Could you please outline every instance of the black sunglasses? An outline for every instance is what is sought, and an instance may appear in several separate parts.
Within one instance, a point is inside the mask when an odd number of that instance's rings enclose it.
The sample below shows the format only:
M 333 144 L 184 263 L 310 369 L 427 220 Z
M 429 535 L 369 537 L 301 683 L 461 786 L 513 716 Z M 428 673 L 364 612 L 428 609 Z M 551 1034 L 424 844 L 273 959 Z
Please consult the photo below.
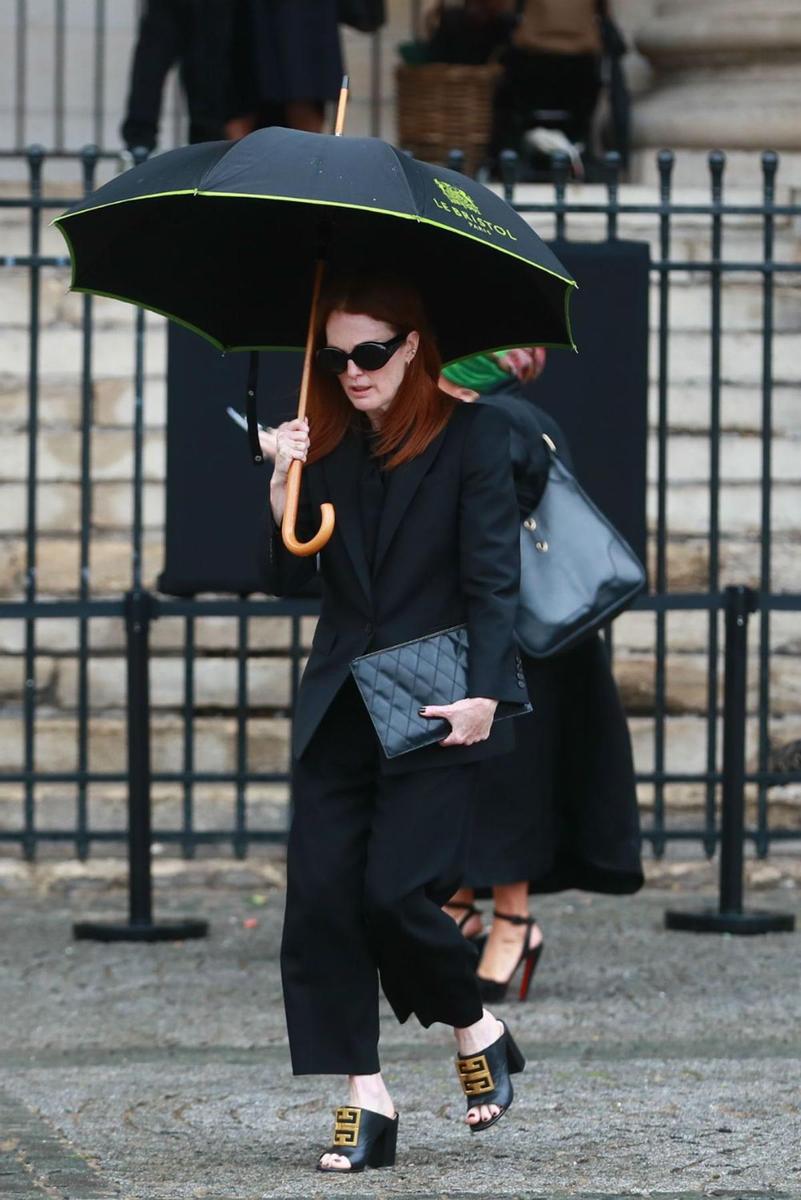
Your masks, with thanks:
M 352 360 L 358 368 L 364 371 L 375 371 L 385 366 L 406 338 L 408 334 L 402 333 L 385 342 L 368 341 L 357 344 L 349 354 L 337 347 L 325 346 L 316 351 L 316 362 L 320 369 L 331 374 L 340 375 L 347 370 L 348 361 Z

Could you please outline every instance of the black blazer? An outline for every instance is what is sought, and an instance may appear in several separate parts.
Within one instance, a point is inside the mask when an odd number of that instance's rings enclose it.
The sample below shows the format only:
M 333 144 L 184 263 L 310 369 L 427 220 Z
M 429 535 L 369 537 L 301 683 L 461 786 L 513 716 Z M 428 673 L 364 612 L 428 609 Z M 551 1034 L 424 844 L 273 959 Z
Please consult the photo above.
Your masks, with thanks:
M 302 755 L 329 705 L 348 676 L 351 660 L 371 649 L 380 649 L 466 622 L 470 645 L 469 694 L 519 704 L 527 695 L 513 632 L 519 585 L 519 521 L 511 470 L 508 427 L 503 417 L 482 405 L 457 404 L 446 426 L 421 455 L 389 472 L 372 573 L 366 559 L 358 491 L 362 449 L 350 432 L 331 454 L 304 469 L 297 535 L 305 541 L 319 526 L 319 505 L 327 499 L 336 506 L 336 529 L 319 558 L 322 587 L 321 613 L 294 710 L 293 754 Z M 382 769 L 389 773 L 476 761 L 514 748 L 513 720 L 496 723 L 488 740 L 470 747 L 427 747 L 392 760 L 382 759 Z M 268 586 L 275 595 L 290 595 L 305 586 L 317 569 L 317 561 L 289 555 L 271 518 L 268 545 Z

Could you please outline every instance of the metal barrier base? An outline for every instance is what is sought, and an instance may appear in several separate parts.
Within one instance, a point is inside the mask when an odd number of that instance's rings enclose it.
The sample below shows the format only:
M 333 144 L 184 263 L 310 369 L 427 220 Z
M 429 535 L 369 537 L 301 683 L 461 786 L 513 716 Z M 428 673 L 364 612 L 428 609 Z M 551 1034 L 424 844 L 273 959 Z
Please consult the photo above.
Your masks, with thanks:
M 671 930 L 704 933 L 726 933 L 744 936 L 776 932 L 793 932 L 795 928 L 795 916 L 788 913 L 777 913 L 754 910 L 747 912 L 723 912 L 711 909 L 693 912 L 669 910 L 665 913 L 665 927 Z
M 105 942 L 149 942 L 180 941 L 207 937 L 209 930 L 208 921 L 196 919 L 179 920 L 153 923 L 149 922 L 79 922 L 73 925 L 73 935 L 76 940 L 95 940 Z

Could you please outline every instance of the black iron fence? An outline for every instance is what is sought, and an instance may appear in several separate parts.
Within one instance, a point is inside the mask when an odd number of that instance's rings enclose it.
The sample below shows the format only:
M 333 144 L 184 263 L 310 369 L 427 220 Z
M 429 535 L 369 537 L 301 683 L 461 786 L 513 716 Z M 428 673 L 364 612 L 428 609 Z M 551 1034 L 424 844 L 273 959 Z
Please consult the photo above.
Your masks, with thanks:
M 287 726 L 308 638 L 304 618 L 314 615 L 314 603 L 242 598 L 167 599 L 152 590 L 160 547 L 158 521 L 146 512 L 157 471 L 146 465 L 149 399 L 155 386 L 147 361 L 160 326 L 136 311 L 122 335 L 131 352 L 130 407 L 115 423 L 131 454 L 123 485 L 129 503 L 111 533 L 100 471 L 101 350 L 111 310 L 84 296 L 69 313 L 53 302 L 68 285 L 68 259 L 45 222 L 75 197 L 47 187 L 47 155 L 33 147 L 23 156 L 30 183 L 19 196 L 0 196 L 0 217 L 9 239 L 0 261 L 4 297 L 17 285 L 19 304 L 9 306 L 13 368 L 4 372 L 3 438 L 16 438 L 20 452 L 5 459 L 20 520 L 3 523 L 0 615 L 1 661 L 19 667 L 20 688 L 8 687 L 0 716 L 2 841 L 32 860 L 45 845 L 86 858 L 95 847 L 124 843 L 129 816 L 145 845 L 153 839 L 189 857 L 209 846 L 226 846 L 242 858 L 254 844 L 284 839 L 287 813 Z M 798 534 L 786 521 L 774 529 L 774 394 L 788 391 L 786 355 L 776 369 L 777 338 L 783 354 L 792 316 L 776 321 L 777 289 L 784 315 L 801 267 L 792 245 L 801 205 L 776 202 L 777 157 L 763 154 L 760 194 L 731 202 L 724 195 L 724 156 L 711 153 L 709 195 L 676 198 L 671 191 L 672 154 L 661 152 L 654 196 L 621 194 L 616 156 L 608 156 L 606 185 L 587 192 L 568 185 L 567 163 L 556 160 L 550 188 L 519 188 L 512 155 L 504 161 L 506 197 L 546 233 L 614 240 L 632 230 L 651 239 L 654 315 L 650 557 L 653 587 L 618 628 L 639 628 L 639 659 L 649 677 L 633 706 L 646 842 L 659 857 L 673 841 L 697 843 L 710 856 L 721 841 L 721 794 L 748 804 L 744 834 L 759 855 L 800 834 L 787 795 L 801 780 L 791 701 L 773 704 L 773 692 L 801 634 L 801 599 L 790 562 Z M 755 405 L 749 444 L 758 449 L 758 513 L 750 532 L 732 540 L 725 512 L 729 332 L 724 298 L 731 279 L 746 282 L 758 364 L 756 386 L 742 390 Z M 674 289 L 696 283 L 702 311 L 693 344 L 707 366 L 674 416 L 673 354 L 683 307 L 674 303 Z M 704 487 L 694 506 L 694 530 L 676 537 L 671 515 L 677 439 L 693 420 L 694 446 L 705 458 Z M 231 667 L 229 700 L 198 695 L 207 624 L 227 622 L 222 658 Z M 671 679 L 674 624 L 693 627 L 694 664 L 703 663 L 692 702 L 677 700 Z M 65 525 L 51 518 L 52 456 L 69 439 L 73 454 Z M 62 714 L 43 660 L 74 664 L 73 700 Z M 154 714 L 149 674 L 160 655 L 178 670 L 172 693 Z M 76 161 L 76 193 L 95 187 L 104 161 L 91 148 Z M 125 668 L 125 692 L 100 712 L 92 694 L 107 689 L 116 664 Z M 251 675 L 261 661 L 278 672 L 254 701 Z M 225 745 L 217 758 L 204 752 L 215 720 L 223 725 Z M 673 724 L 688 719 L 696 749 L 672 737 Z M 750 638 L 730 637 L 725 657 L 721 626 L 744 632 L 751 613 Z M 752 701 L 744 684 L 747 665 L 756 679 Z M 160 737 L 171 738 L 169 752 L 154 754 Z M 151 830 L 149 800 L 161 795 Z M 70 358 L 63 370 L 54 370 L 54 355 Z M 776 621 L 781 635 L 778 655 L 772 653 Z M 616 630 L 610 652 L 625 638 Z

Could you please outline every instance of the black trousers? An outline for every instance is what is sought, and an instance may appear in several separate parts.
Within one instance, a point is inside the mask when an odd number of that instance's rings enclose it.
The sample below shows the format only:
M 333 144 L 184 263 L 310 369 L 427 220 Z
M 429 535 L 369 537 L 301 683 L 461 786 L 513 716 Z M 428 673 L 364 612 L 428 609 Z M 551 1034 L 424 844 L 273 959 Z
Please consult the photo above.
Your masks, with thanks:
M 164 82 L 171 67 L 178 61 L 190 115 L 189 142 L 223 139 L 226 97 L 230 68 L 233 6 L 232 0 L 149 0 L 141 21 L 133 60 L 126 117 L 120 131 L 127 148 L 142 146 L 152 150 L 156 145 Z
M 600 59 L 592 54 L 556 54 L 528 52 L 511 46 L 503 57 L 504 73 L 496 94 L 493 145 L 496 151 L 509 147 L 516 148 L 525 130 L 534 125 L 534 110 L 559 110 L 567 113 L 567 118 L 560 126 L 567 137 L 574 142 L 588 143 L 591 122 L 601 88 Z
M 414 1014 L 425 1027 L 437 1021 L 463 1028 L 479 1020 L 483 1009 L 475 977 L 475 953 L 441 907 L 459 886 L 467 854 L 476 766 L 471 764 L 383 777 L 379 770 L 380 746 L 354 683 L 345 683 L 294 771 L 294 815 L 289 839 L 287 899 L 281 962 L 290 1049 L 294 1074 L 372 1074 L 379 1071 L 378 981 L 400 1022 Z

